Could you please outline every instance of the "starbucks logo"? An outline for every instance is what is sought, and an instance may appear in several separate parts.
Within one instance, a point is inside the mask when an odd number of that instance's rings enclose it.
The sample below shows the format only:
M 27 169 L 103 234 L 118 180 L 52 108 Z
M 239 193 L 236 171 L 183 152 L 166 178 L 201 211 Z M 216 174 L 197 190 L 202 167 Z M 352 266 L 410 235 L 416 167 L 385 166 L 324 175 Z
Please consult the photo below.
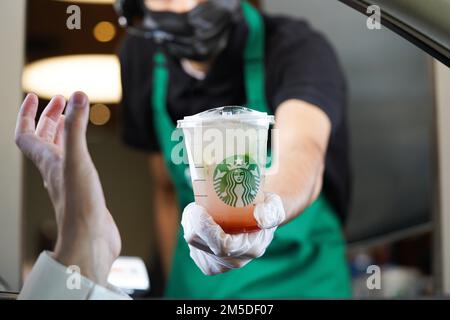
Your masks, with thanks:
M 248 155 L 244 155 L 240 156 L 233 156 L 226 159 L 216 166 L 213 178 L 214 188 L 218 197 L 226 204 L 233 207 L 244 207 L 251 203 L 255 198 L 258 192 L 260 183 L 260 173 L 259 168 L 255 161 Z

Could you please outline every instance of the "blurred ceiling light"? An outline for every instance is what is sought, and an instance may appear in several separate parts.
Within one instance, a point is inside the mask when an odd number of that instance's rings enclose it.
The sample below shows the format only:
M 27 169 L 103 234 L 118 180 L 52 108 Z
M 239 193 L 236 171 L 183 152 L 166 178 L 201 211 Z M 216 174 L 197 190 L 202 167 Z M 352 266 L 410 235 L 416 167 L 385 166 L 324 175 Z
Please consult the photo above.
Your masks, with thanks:
M 22 84 L 24 92 L 34 92 L 40 97 L 48 99 L 57 94 L 61 94 L 68 98 L 75 91 L 80 90 L 86 93 L 92 103 L 119 103 L 121 98 L 120 68 L 118 58 L 114 55 L 90 54 L 86 55 L 72 55 L 42 59 L 25 66 L 22 78 Z
M 90 112 L 90 122 L 96 125 L 100 126 L 105 124 L 109 121 L 111 116 L 111 112 L 109 108 L 106 105 L 102 104 L 96 104 L 91 107 Z
M 95 38 L 100 42 L 108 42 L 112 40 L 115 36 L 116 34 L 116 30 L 115 26 L 111 23 L 107 21 L 104 21 L 100 22 L 94 27 L 93 32 Z
M 96 4 L 112 4 L 116 1 L 114 0 L 56 0 L 59 1 L 64 2 L 79 3 Z

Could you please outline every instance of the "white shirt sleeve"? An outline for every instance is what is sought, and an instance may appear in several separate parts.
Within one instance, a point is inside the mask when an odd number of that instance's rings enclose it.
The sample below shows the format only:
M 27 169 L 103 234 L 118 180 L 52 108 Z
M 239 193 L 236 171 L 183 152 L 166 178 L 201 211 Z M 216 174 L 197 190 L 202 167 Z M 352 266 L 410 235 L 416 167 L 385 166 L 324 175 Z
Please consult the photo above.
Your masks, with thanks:
M 41 253 L 31 272 L 28 276 L 18 298 L 24 300 L 117 300 L 130 300 L 131 298 L 116 287 L 109 285 L 106 288 L 96 284 L 94 282 L 78 273 L 74 273 L 71 269 L 61 264 L 51 257 L 51 253 L 46 251 Z

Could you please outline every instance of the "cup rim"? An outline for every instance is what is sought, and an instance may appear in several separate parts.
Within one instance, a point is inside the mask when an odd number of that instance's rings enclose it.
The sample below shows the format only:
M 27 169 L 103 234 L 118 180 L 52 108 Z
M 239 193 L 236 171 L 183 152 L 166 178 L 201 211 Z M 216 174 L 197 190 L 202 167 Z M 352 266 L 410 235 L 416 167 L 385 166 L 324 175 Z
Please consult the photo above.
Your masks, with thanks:
M 224 121 L 230 121 L 243 123 L 260 126 L 268 126 L 275 123 L 275 119 L 273 115 L 269 115 L 265 112 L 258 111 L 248 108 L 240 106 L 225 106 L 223 107 L 209 109 L 203 112 L 190 116 L 186 116 L 182 119 L 177 121 L 177 128 L 181 128 L 200 127 L 213 123 L 220 123 Z M 231 111 L 227 112 L 227 109 L 238 108 L 246 113 L 232 113 Z M 214 112 L 218 115 L 202 119 L 201 120 L 201 116 Z

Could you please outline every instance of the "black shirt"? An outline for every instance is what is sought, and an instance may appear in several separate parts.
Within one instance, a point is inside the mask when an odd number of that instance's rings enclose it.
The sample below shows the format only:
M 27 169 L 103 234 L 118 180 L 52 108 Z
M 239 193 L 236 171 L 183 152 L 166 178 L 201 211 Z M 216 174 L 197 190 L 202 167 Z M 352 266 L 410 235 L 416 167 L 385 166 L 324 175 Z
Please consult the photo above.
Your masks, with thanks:
M 280 104 L 289 99 L 299 99 L 320 107 L 328 116 L 332 124 L 332 132 L 326 157 L 326 165 L 324 179 L 324 191 L 325 195 L 343 220 L 347 212 L 349 199 L 349 174 L 347 149 L 346 116 L 346 97 L 345 80 L 334 51 L 322 35 L 314 31 L 303 21 L 285 17 L 263 16 L 266 29 L 266 95 L 269 107 L 273 113 Z M 243 53 L 247 35 L 247 26 L 242 22 L 233 27 L 227 48 L 222 52 L 204 80 L 198 80 L 188 75 L 177 60 L 168 57 L 168 65 L 170 76 L 167 104 L 169 113 L 173 121 L 213 108 L 228 105 L 241 105 L 246 103 L 243 69 Z M 153 56 L 157 47 L 152 41 L 128 35 L 124 40 L 120 52 L 123 91 L 122 112 L 122 132 L 125 143 L 148 152 L 161 152 L 154 129 L 151 103 Z

